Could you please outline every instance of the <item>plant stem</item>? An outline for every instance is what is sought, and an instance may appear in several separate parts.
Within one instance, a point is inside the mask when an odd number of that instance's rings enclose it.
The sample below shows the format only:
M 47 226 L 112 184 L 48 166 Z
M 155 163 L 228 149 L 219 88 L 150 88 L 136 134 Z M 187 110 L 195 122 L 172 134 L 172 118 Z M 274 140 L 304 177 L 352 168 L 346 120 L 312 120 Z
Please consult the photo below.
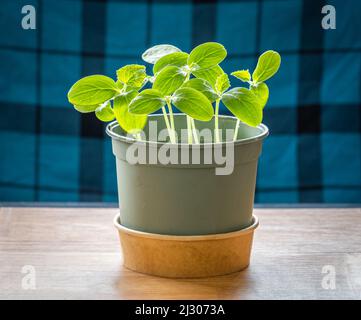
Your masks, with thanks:
M 186 116 L 187 122 L 187 126 L 188 140 L 188 144 L 192 144 L 193 143 L 192 134 L 192 128 L 191 119 L 187 114 Z
M 214 142 L 218 143 L 220 142 L 219 131 L 219 121 L 218 117 L 219 113 L 219 107 L 220 99 L 217 99 L 215 105 L 215 139 L 216 141 Z
M 199 144 L 199 140 L 197 135 L 195 123 L 193 118 L 190 118 L 191 122 L 192 130 L 194 138 L 195 144 Z
M 168 111 L 169 109 L 170 121 L 170 126 L 172 131 L 173 139 L 174 143 L 176 140 L 176 135 L 175 130 L 174 117 L 172 108 L 171 103 L 167 101 Z
M 193 142 L 193 140 L 192 133 L 194 136 L 195 143 L 199 143 L 198 140 L 198 136 L 197 138 L 195 130 L 193 130 L 193 126 L 195 129 L 194 121 L 190 116 L 186 115 L 187 123 L 188 142 L 188 144 L 192 144 Z M 190 78 L 190 72 L 188 72 L 185 79 L 184 83 L 188 81 Z
M 166 110 L 166 109 L 163 105 L 162 110 L 166 126 L 169 134 L 170 140 L 172 143 L 176 143 L 173 140 L 172 130 L 171 129 L 168 118 Z
M 234 134 L 233 141 L 236 141 L 237 140 L 239 125 L 240 127 L 240 121 L 238 118 L 237 121 L 236 126 Z
M 187 73 L 184 83 L 185 82 L 187 82 L 190 78 L 190 72 Z

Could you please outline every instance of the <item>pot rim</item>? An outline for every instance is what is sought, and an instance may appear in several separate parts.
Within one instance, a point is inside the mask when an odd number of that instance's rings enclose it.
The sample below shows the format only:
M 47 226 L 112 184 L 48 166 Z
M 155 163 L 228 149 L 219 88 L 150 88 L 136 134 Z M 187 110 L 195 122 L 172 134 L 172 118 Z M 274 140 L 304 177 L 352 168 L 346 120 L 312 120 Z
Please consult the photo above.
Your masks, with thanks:
M 119 232 L 123 232 L 133 236 L 145 238 L 150 238 L 156 240 L 179 241 L 187 242 L 192 241 L 204 241 L 224 239 L 235 237 L 253 232 L 259 225 L 259 221 L 257 216 L 255 215 L 252 216 L 252 224 L 249 226 L 240 230 L 224 233 L 213 234 L 199 235 L 171 235 L 151 233 L 135 230 L 124 226 L 120 224 L 120 212 L 114 218 L 113 222 L 115 227 L 117 228 Z
M 257 135 L 247 138 L 243 139 L 239 139 L 235 141 L 205 143 L 197 144 L 192 144 L 192 146 L 204 147 L 216 145 L 224 145 L 231 144 L 238 145 L 250 143 L 265 139 L 269 134 L 269 130 L 267 126 L 262 123 L 255 128 L 261 129 L 261 133 Z M 130 144 L 138 141 L 136 139 L 122 135 L 118 134 L 114 131 L 115 128 L 120 126 L 116 120 L 106 125 L 106 133 L 112 138 Z M 160 146 L 165 144 L 167 142 L 149 141 L 143 141 L 141 142 L 147 145 Z M 218 118 L 233 119 L 238 119 L 233 116 L 223 115 L 219 115 Z M 189 143 L 178 143 L 173 145 L 182 146 L 189 146 Z M 183 112 L 174 114 L 175 117 L 180 116 L 186 116 Z M 156 114 L 152 114 L 147 117 L 162 117 L 162 115 Z

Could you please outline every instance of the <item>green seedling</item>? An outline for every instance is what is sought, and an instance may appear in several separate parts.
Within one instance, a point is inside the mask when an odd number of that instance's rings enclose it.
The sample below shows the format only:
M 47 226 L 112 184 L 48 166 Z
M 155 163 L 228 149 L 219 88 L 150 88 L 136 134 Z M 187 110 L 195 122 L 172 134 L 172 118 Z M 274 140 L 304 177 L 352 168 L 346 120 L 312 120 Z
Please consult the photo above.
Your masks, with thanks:
M 142 56 L 143 60 L 154 65 L 152 75 L 146 75 L 146 66 L 135 64 L 125 66 L 117 70 L 117 81 L 102 75 L 93 75 L 81 79 L 72 86 L 68 93 L 68 99 L 77 111 L 84 113 L 94 112 L 97 118 L 105 122 L 116 120 L 125 131 L 132 134 L 139 140 L 141 131 L 147 123 L 148 115 L 159 110 L 162 111 L 171 142 L 177 144 L 172 105 L 187 115 L 188 143 L 199 143 L 194 120 L 203 121 L 211 121 L 214 117 L 215 133 L 215 142 L 220 142 L 218 117 L 221 101 L 238 120 L 236 125 L 234 139 L 237 137 L 240 120 L 250 126 L 258 126 L 262 121 L 263 109 L 267 102 L 269 94 L 268 87 L 264 82 L 274 75 L 279 68 L 281 59 L 278 53 L 274 51 L 267 51 L 260 56 L 252 77 L 248 70 L 241 70 L 230 73 L 245 83 L 249 83 L 249 87 L 237 87 L 230 90 L 230 82 L 228 76 L 219 65 L 227 56 L 227 51 L 220 43 L 208 42 L 195 47 L 189 54 L 171 45 L 157 45 L 144 52 Z M 142 88 L 149 82 L 152 88 Z
M 269 95 L 269 91 L 268 87 L 264 81 L 265 81 L 272 77 L 279 69 L 281 62 L 281 57 L 276 51 L 268 50 L 259 57 L 257 65 L 251 77 L 249 70 L 241 70 L 233 72 L 230 74 L 242 81 L 249 84 L 249 89 L 243 88 L 234 88 L 225 94 L 222 101 L 225 105 L 237 118 L 237 122 L 234 135 L 234 140 L 238 139 L 237 138 L 239 126 L 241 121 L 251 126 L 257 126 L 262 122 L 263 114 L 263 109 L 267 103 Z

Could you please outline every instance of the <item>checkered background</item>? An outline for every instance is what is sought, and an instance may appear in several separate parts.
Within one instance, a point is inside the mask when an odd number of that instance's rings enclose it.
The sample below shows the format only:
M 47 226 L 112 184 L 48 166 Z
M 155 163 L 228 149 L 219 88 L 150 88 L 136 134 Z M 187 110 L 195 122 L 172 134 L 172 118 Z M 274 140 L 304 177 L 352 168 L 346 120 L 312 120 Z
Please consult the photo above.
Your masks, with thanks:
M 195 45 L 208 41 L 219 41 L 228 49 L 228 60 L 221 65 L 228 72 L 243 68 L 254 68 L 258 54 L 268 49 L 278 50 L 282 56 L 282 65 L 279 74 L 269 81 L 270 98 L 263 121 L 270 127 L 271 135 L 265 142 L 259 165 L 256 199 L 259 203 L 326 202 L 360 203 L 361 197 L 361 136 L 360 79 L 361 57 L 361 0 L 320 0 L 176 1 L 166 1 L 24 0 L 2 0 L 0 6 L 0 201 L 117 201 L 115 163 L 111 150 L 110 139 L 104 135 L 104 126 L 91 115 L 80 115 L 67 103 L 66 94 L 70 86 L 82 76 L 99 73 L 115 77 L 115 70 L 124 64 L 141 63 L 140 54 L 154 44 L 171 43 L 188 52 Z M 321 7 L 326 4 L 335 5 L 337 13 L 337 30 L 323 30 L 321 26 Z M 33 4 L 37 11 L 37 30 L 23 30 L 21 26 L 21 7 L 27 4 Z

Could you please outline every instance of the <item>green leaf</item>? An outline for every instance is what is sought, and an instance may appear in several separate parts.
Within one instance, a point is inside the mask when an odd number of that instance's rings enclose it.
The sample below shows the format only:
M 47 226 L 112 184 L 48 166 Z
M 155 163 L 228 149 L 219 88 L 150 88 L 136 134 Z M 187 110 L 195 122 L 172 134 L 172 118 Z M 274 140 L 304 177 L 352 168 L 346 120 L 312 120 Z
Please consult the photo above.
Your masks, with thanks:
M 145 51 L 142 55 L 142 59 L 147 62 L 153 64 L 157 62 L 160 58 L 171 53 L 176 52 L 180 52 L 181 50 L 176 47 L 172 45 L 164 44 L 160 45 L 157 45 L 150 48 Z
M 68 99 L 71 104 L 78 106 L 82 106 L 99 105 L 112 98 L 120 91 L 113 79 L 102 75 L 91 75 L 83 78 L 77 81 L 71 88 L 68 93 Z
M 192 74 L 196 77 L 205 80 L 210 83 L 213 88 L 215 87 L 216 80 L 218 76 L 224 73 L 224 72 L 220 66 L 217 65 L 213 67 L 206 69 L 201 69 L 192 71 Z
M 191 52 L 188 59 L 188 65 L 191 66 L 195 64 L 201 68 L 201 69 L 208 68 L 212 67 L 218 64 L 224 60 L 227 54 L 227 52 L 223 45 L 215 42 L 209 42 L 200 45 L 194 48 Z
M 249 71 L 248 69 L 246 70 L 241 70 L 232 72 L 231 75 L 235 77 L 244 82 L 247 82 L 251 80 L 251 76 Z
M 192 88 L 200 92 L 206 96 L 211 103 L 215 101 L 218 97 L 217 93 L 216 93 L 208 82 L 202 79 L 194 78 L 184 83 L 182 87 L 185 88 L 187 87 Z
M 110 102 L 106 102 L 106 103 L 100 106 L 95 110 L 95 114 L 98 119 L 104 122 L 108 122 L 114 120 L 115 116 L 112 108 L 111 107 Z
M 154 112 L 158 110 L 164 106 L 166 102 L 163 98 L 162 94 L 157 90 L 153 89 L 146 89 L 141 92 L 133 99 L 129 105 L 129 112 L 133 113 L 134 114 L 149 114 Z
M 220 94 L 221 94 L 227 90 L 230 86 L 230 82 L 227 74 L 226 73 L 222 73 L 224 74 L 219 75 L 216 80 L 215 87 L 216 91 Z
M 117 87 L 121 90 L 123 89 L 124 85 L 120 80 L 117 80 L 116 83 Z
M 195 119 L 203 121 L 208 121 L 212 119 L 214 113 L 212 105 L 205 95 L 192 88 L 186 88 L 182 87 L 175 92 L 172 97 L 172 103 L 181 111 L 185 113 Z
M 257 85 L 259 86 L 252 86 L 251 89 L 252 92 L 255 93 L 259 100 L 259 102 L 262 108 L 264 108 L 267 103 L 269 96 L 269 90 L 267 85 L 265 84 L 267 83 L 261 83 Z
M 81 113 L 90 113 L 95 111 L 99 106 L 99 105 L 82 106 L 74 105 L 75 110 L 76 110 Z
M 157 75 L 152 88 L 157 90 L 164 96 L 170 95 L 176 91 L 183 83 L 185 81 L 186 75 L 180 68 L 173 66 L 167 66 L 158 73 L 160 74 Z
M 113 108 L 114 113 L 118 123 L 126 132 L 131 133 L 137 133 L 143 129 L 146 124 L 147 120 L 147 115 L 139 115 L 130 113 L 128 109 L 130 103 L 138 94 L 136 90 L 124 93 L 114 99 Z
M 188 54 L 184 52 L 175 52 L 164 56 L 157 61 L 153 67 L 153 73 L 155 74 L 161 71 L 164 67 L 169 66 L 174 66 L 181 67 L 186 65 L 187 64 Z
M 146 75 L 145 66 L 141 65 L 134 64 L 130 65 L 127 65 L 117 70 L 117 75 L 118 81 L 119 81 L 125 85 L 135 88 L 140 88 L 143 84 L 146 77 Z
M 257 83 L 263 82 L 272 77 L 278 70 L 280 66 L 281 60 L 280 54 L 275 51 L 271 50 L 265 52 L 259 57 L 258 62 L 256 68 L 253 73 L 252 76 L 254 82 Z
M 261 123 L 263 115 L 262 106 L 260 105 L 258 97 L 251 91 L 245 88 L 236 87 L 238 88 L 231 89 L 222 96 L 222 101 L 224 104 L 237 118 L 250 126 L 255 127 Z

